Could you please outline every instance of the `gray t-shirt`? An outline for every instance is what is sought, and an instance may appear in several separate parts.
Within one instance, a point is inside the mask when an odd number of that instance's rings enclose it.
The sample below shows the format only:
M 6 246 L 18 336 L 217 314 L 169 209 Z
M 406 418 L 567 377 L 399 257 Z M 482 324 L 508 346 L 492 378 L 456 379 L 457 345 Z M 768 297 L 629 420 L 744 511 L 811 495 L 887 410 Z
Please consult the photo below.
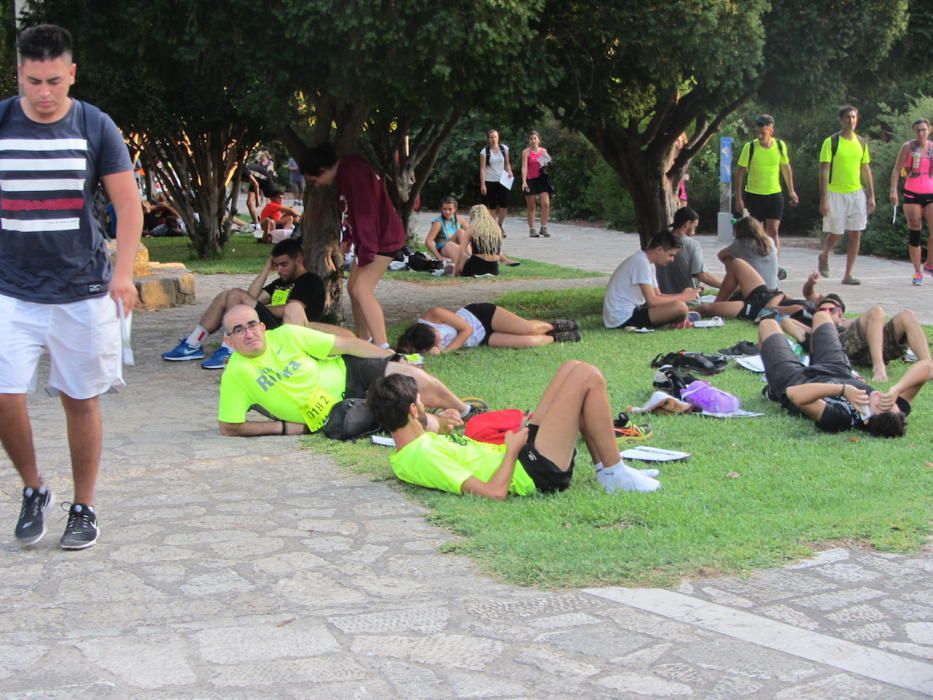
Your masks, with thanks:
M 99 119 L 85 119 L 85 105 L 74 99 L 68 113 L 59 121 L 49 124 L 35 123 L 25 115 L 18 100 L 13 100 L 0 127 L 0 294 L 32 302 L 61 304 L 106 294 L 111 276 L 111 266 L 100 224 L 93 213 L 94 193 L 102 176 L 133 170 L 129 154 L 120 131 L 106 114 Z
M 658 266 L 655 271 L 660 291 L 665 294 L 677 294 L 688 288 L 699 288 L 700 282 L 693 276 L 704 271 L 702 248 L 694 238 L 687 236 L 679 237 L 681 247 L 673 261 L 665 266 Z
M 775 247 L 772 244 L 768 256 L 760 255 L 756 243 L 749 239 L 739 239 L 734 241 L 726 249 L 736 258 L 746 261 L 759 273 L 768 289 L 779 289 L 779 281 L 777 275 L 779 266 Z

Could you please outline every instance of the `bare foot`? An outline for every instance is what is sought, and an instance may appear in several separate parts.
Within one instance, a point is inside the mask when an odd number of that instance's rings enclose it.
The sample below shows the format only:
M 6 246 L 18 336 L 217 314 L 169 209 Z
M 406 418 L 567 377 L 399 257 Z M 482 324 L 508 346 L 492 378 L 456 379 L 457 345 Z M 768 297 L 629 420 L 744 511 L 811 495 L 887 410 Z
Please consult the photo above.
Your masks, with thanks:
M 886 367 L 883 366 L 873 370 L 873 375 L 872 379 L 876 382 L 884 382 L 888 381 L 888 377 Z

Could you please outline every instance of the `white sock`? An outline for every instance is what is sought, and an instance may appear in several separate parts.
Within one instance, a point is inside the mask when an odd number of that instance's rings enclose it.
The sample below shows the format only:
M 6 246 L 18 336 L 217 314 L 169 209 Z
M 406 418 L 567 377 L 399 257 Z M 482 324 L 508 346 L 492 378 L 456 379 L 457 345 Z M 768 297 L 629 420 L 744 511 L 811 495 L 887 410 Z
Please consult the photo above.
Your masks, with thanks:
M 382 349 L 388 349 L 390 348 L 390 344 L 387 342 L 384 343 L 380 345 L 381 350 Z
M 596 475 L 599 482 L 608 493 L 612 493 L 617 490 L 644 492 L 652 492 L 661 488 L 660 482 L 644 475 L 637 470 L 629 468 L 621 460 L 618 464 L 599 470 Z
M 208 335 L 208 333 L 204 327 L 199 324 L 189 336 L 186 341 L 189 347 L 200 347 Z
M 647 468 L 645 469 L 634 469 L 647 477 L 655 478 L 661 475 L 659 469 Z M 604 468 L 604 464 L 600 462 L 594 465 L 596 471 L 598 472 Z

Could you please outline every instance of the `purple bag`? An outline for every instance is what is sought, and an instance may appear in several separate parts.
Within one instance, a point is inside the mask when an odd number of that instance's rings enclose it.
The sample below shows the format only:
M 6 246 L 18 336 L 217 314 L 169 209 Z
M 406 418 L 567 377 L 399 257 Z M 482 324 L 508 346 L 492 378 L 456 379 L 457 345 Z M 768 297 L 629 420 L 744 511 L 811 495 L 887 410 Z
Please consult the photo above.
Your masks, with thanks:
M 696 380 L 681 391 L 681 399 L 704 411 L 712 413 L 727 414 L 735 411 L 741 406 L 738 398 L 701 380 Z

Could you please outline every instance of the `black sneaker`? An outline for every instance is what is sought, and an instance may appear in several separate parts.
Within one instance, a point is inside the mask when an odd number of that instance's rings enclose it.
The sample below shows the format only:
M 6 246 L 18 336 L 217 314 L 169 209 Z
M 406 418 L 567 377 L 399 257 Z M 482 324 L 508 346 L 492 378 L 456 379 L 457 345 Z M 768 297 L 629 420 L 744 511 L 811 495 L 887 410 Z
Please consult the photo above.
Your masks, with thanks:
M 552 332 L 551 335 L 556 343 L 576 342 L 580 342 L 582 338 L 581 333 L 576 330 L 571 331 L 559 332 Z
M 54 502 L 53 493 L 45 486 L 38 490 L 28 487 L 23 489 L 23 498 L 21 512 L 15 530 L 15 536 L 21 547 L 36 544 L 46 535 L 45 514 Z
M 579 325 L 575 320 L 569 319 L 555 319 L 550 322 L 553 328 L 551 334 L 560 332 L 575 331 L 579 329 Z
M 465 422 L 471 418 L 486 412 L 489 410 L 488 405 L 484 400 L 473 397 L 465 397 L 461 400 L 469 407 L 468 413 L 461 418 Z
M 84 504 L 75 504 L 63 503 L 63 508 L 70 505 L 68 520 L 64 533 L 60 541 L 61 548 L 68 550 L 78 550 L 93 546 L 99 537 L 100 531 L 95 513 L 92 508 Z

